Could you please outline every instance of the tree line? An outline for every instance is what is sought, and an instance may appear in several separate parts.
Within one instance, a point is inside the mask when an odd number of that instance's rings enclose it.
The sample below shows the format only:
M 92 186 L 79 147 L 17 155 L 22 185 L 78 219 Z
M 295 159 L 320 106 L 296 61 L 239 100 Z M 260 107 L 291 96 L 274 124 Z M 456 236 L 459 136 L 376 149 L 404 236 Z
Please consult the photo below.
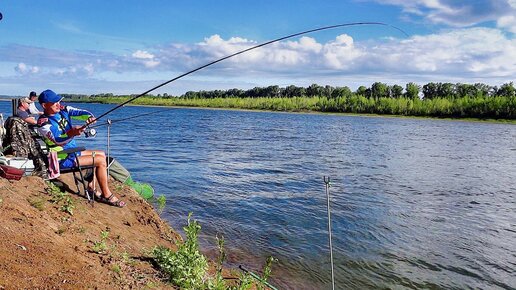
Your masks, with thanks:
M 347 87 L 322 86 L 313 84 L 305 88 L 292 85 L 282 88 L 278 86 L 257 87 L 247 90 L 237 89 L 202 91 L 190 91 L 180 96 L 162 95 L 147 95 L 137 99 L 132 103 L 143 105 L 182 106 L 230 108 L 283 111 L 310 111 L 373 114 L 382 114 L 461 118 L 475 118 L 516 119 L 516 91 L 513 82 L 506 83 L 498 87 L 479 83 L 475 84 L 431 83 L 420 86 L 412 82 L 407 84 L 404 88 L 398 85 L 389 85 L 379 82 L 375 82 L 369 88 L 362 86 L 353 92 Z M 120 103 L 133 96 L 116 96 L 112 94 L 100 94 L 91 96 L 79 95 L 65 95 L 74 101 L 87 102 L 114 103 Z
M 433 99 L 437 98 L 454 99 L 468 97 L 512 97 L 516 96 L 516 91 L 513 82 L 503 84 L 500 87 L 479 83 L 474 84 L 431 82 L 422 86 L 412 82 L 406 84 L 405 89 L 401 86 L 396 84 L 391 86 L 380 82 L 375 82 L 369 87 L 361 86 L 354 92 L 347 86 L 342 87 L 324 86 L 313 84 L 305 88 L 292 85 L 282 88 L 276 85 L 264 87 L 257 87 L 246 90 L 239 89 L 200 91 L 189 91 L 179 97 L 190 99 L 235 98 L 282 98 L 305 97 L 320 97 L 333 98 L 359 96 L 376 99 L 384 98 Z

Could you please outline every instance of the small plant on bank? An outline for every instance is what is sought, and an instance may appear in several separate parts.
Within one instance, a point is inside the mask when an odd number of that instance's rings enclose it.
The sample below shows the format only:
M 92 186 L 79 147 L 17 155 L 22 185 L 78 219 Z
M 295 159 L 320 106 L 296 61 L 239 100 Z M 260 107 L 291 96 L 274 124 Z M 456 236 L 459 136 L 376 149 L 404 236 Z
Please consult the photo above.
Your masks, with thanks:
M 46 191 L 51 197 L 50 202 L 56 204 L 61 204 L 60 208 L 59 206 L 59 210 L 60 210 L 67 213 L 71 215 L 73 215 L 73 210 L 75 209 L 75 205 L 73 200 L 68 193 L 61 191 L 57 186 L 50 182 L 47 182 L 47 186 Z
M 217 260 L 215 277 L 208 277 L 207 272 L 208 265 L 206 257 L 199 252 L 198 238 L 198 234 L 201 228 L 200 224 L 195 221 L 191 221 L 191 212 L 188 216 L 188 223 L 184 228 L 186 235 L 186 240 L 182 243 L 178 243 L 178 250 L 174 252 L 167 248 L 162 246 L 158 246 L 152 250 L 151 256 L 158 267 L 163 273 L 167 275 L 169 281 L 181 289 L 238 290 L 250 289 L 253 285 L 254 279 L 249 273 L 241 273 L 237 281 L 233 280 L 230 285 L 226 285 L 226 281 L 222 276 L 222 266 L 226 258 L 226 254 L 224 250 L 224 245 L 225 241 L 223 237 L 217 237 L 219 256 Z M 264 282 L 270 275 L 271 263 L 275 260 L 270 256 L 264 268 L 264 275 L 262 279 Z
M 224 250 L 224 238 L 221 234 L 221 238 L 217 235 L 216 237 L 218 246 L 219 255 L 217 259 L 216 268 L 216 274 L 213 280 L 208 281 L 208 287 L 206 288 L 213 290 L 223 290 L 228 288 L 226 285 L 224 280 L 222 276 L 222 265 L 226 258 L 226 254 Z
M 65 233 L 67 229 L 64 227 L 60 227 L 56 232 L 56 234 L 61 235 Z
M 32 199 L 28 198 L 27 200 L 31 206 L 32 206 L 40 211 L 43 211 L 45 206 L 44 205 L 46 201 L 45 199 L 41 198 L 34 198 Z
M 93 243 L 92 250 L 93 251 L 98 254 L 104 253 L 107 250 L 107 246 L 106 241 L 109 235 L 109 231 L 107 229 L 106 231 L 102 231 L 100 235 L 101 236 L 101 240 L 100 241 L 96 241 Z
M 191 221 L 191 212 L 188 217 L 188 223 L 184 228 L 186 235 L 186 239 L 184 243 L 178 244 L 178 249 L 175 253 L 165 247 L 159 246 L 153 250 L 153 257 L 160 269 L 168 276 L 168 280 L 182 289 L 203 289 L 204 279 L 208 266 L 206 257 L 200 253 L 197 236 L 201 228 L 199 223 L 195 221 Z
M 112 271 L 118 274 L 122 273 L 121 272 L 121 268 L 118 264 L 114 264 L 111 269 Z
M 270 276 L 271 272 L 271 267 L 273 262 L 277 261 L 277 259 L 276 259 L 271 256 L 267 258 L 266 263 L 264 266 L 263 271 L 263 276 L 260 278 L 264 281 L 262 282 L 267 282 L 267 280 Z M 264 288 L 264 287 L 261 282 L 260 284 L 256 285 L 259 290 L 263 290 Z
M 61 211 L 68 213 L 71 215 L 73 215 L 73 210 L 75 209 L 75 205 L 72 198 L 70 196 L 66 196 L 63 201 L 63 203 L 60 208 Z
M 51 196 L 50 202 L 57 204 L 61 202 L 65 197 L 68 194 L 64 192 L 63 192 L 56 186 L 52 183 L 48 182 L 50 183 L 47 183 L 48 187 L 45 189 L 47 193 Z
M 156 200 L 157 206 L 158 204 L 158 209 L 157 211 L 159 215 L 161 215 L 166 205 L 166 197 L 164 195 L 160 195 Z

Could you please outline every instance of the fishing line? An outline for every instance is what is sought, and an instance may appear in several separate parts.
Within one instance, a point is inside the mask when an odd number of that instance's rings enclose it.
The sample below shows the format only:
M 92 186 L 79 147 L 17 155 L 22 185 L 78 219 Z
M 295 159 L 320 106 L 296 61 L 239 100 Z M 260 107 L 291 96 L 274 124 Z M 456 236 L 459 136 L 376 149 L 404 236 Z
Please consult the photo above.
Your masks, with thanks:
M 141 114 L 136 115 L 120 119 L 112 120 L 107 119 L 109 120 L 107 122 L 91 126 L 90 124 L 89 128 L 95 128 L 110 125 L 114 123 L 120 122 L 137 118 L 148 115 L 155 114 L 161 112 L 170 110 L 170 108 L 168 108 L 166 109 L 158 110 Z
M 292 34 L 268 41 L 232 54 L 221 58 L 203 65 L 180 75 L 175 77 L 156 86 L 140 94 L 125 101 L 104 113 L 95 119 L 98 120 L 117 109 L 122 107 L 127 104 L 151 92 L 168 84 L 184 77 L 195 72 L 217 63 L 230 58 L 244 53 L 279 41 L 310 33 L 325 30 L 337 28 L 342 27 L 355 26 L 368 25 L 372 25 L 387 26 L 395 29 L 402 33 L 408 37 L 409 36 L 406 32 L 399 28 L 395 26 L 380 22 L 355 22 L 351 23 L 347 23 L 321 27 Z M 82 127 L 84 128 L 88 127 L 92 122 L 88 122 Z

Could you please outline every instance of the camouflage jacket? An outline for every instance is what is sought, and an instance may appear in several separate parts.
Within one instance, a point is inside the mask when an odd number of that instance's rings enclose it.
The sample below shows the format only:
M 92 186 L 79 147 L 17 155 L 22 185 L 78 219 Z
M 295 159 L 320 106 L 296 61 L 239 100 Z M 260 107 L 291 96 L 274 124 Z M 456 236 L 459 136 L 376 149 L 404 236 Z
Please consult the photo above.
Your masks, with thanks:
M 4 126 L 6 130 L 6 134 L 2 144 L 4 148 L 10 147 L 6 150 L 5 154 L 11 154 L 17 157 L 22 157 L 32 159 L 36 168 L 44 168 L 47 159 L 42 152 L 39 143 L 34 138 L 34 136 L 29 128 L 28 124 L 21 118 L 12 116 L 6 120 Z

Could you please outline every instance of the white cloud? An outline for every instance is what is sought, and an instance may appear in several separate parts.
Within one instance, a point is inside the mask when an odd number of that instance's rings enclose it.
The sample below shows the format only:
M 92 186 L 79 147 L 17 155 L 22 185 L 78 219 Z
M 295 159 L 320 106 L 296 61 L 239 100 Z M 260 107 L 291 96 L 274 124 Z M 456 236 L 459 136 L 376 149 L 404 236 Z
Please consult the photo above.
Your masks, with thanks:
M 361 73 L 395 72 L 399 74 L 407 73 L 444 74 L 453 74 L 468 75 L 472 73 L 482 73 L 492 75 L 503 75 L 516 74 L 516 60 L 513 56 L 516 50 L 516 40 L 508 39 L 500 30 L 485 28 L 469 28 L 422 36 L 415 36 L 409 39 L 401 40 L 392 39 L 387 42 L 356 46 L 353 38 L 345 34 L 337 36 L 334 40 L 324 43 L 319 43 L 312 38 L 307 37 L 301 38 L 297 41 L 288 41 L 257 49 L 252 53 L 246 53 L 228 62 L 220 63 L 218 66 L 226 69 L 225 73 L 237 75 L 243 71 L 247 73 L 283 73 L 287 72 L 297 74 L 302 70 L 308 75 L 312 74 Z M 200 56 L 200 60 L 213 59 L 233 53 L 239 49 L 250 47 L 250 41 L 246 40 L 247 46 L 234 47 L 232 42 L 215 35 L 206 39 L 207 41 L 199 44 L 205 54 Z M 200 48 L 193 47 L 187 52 L 196 55 Z
M 503 17 L 516 15 L 516 0 L 487 0 L 467 1 L 445 0 L 415 0 L 411 1 L 399 0 L 371 0 L 379 3 L 398 6 L 402 7 L 403 11 L 408 14 L 423 17 L 430 22 L 458 27 L 470 26 L 489 21 L 498 21 Z M 513 28 L 509 27 L 501 27 L 504 28 Z
M 139 59 L 153 59 L 154 57 L 154 55 L 146 51 L 138 50 L 132 54 L 132 57 Z
M 138 50 L 132 54 L 132 57 L 142 61 L 143 65 L 147 68 L 152 68 L 157 67 L 160 63 L 160 61 L 156 60 L 154 55 L 146 51 Z
M 382 46 L 378 53 L 372 52 L 368 53 L 366 57 L 373 57 L 380 68 L 389 66 L 382 60 L 397 55 L 401 56 L 397 63 L 400 67 L 395 70 L 401 73 L 433 73 L 445 79 L 449 76 L 462 75 L 465 79 L 475 75 L 488 77 L 516 75 L 516 40 L 507 38 L 500 30 L 485 28 L 472 28 L 456 30 L 444 33 L 424 36 L 417 36 L 399 43 L 393 43 Z
M 323 47 L 323 45 L 316 42 L 317 41 L 313 38 L 305 36 L 304 36 L 299 39 L 299 41 L 288 41 L 286 42 L 286 46 L 291 49 L 302 51 L 317 53 L 319 53 Z
M 325 65 L 329 68 L 338 69 L 343 69 L 348 68 L 352 65 L 354 60 L 362 56 L 365 53 L 354 47 L 354 40 L 349 36 L 344 34 L 336 37 L 336 41 L 331 41 L 324 45 L 323 54 L 324 61 Z
M 40 71 L 39 67 L 35 66 L 30 66 L 24 63 L 18 63 L 15 68 L 15 71 L 23 75 L 32 74 L 36 74 Z
M 305 36 L 296 41 L 289 41 L 277 43 L 250 51 L 229 60 L 230 66 L 240 69 L 244 66 L 252 65 L 253 70 L 261 70 L 282 71 L 305 67 L 321 67 L 321 63 L 324 63 L 323 67 L 336 68 L 342 68 L 346 66 L 346 62 L 360 56 L 360 52 L 354 48 L 353 39 L 347 35 L 340 35 L 335 40 L 324 44 L 319 43 L 313 38 Z M 206 55 L 200 59 L 212 60 L 223 57 L 254 46 L 256 42 L 241 38 L 237 42 L 232 38 L 228 40 L 224 40 L 218 35 L 214 35 L 205 39 L 205 41 L 197 44 L 198 48 L 194 47 L 188 52 L 201 51 Z M 219 66 L 224 66 L 229 68 L 228 64 L 222 64 Z
M 46 69 L 49 74 L 61 77 L 77 78 L 88 77 L 94 76 L 95 71 L 95 67 L 93 64 L 89 63 L 90 64 L 80 65 L 72 65 L 64 67 L 57 67 Z
M 151 60 L 147 61 L 145 61 L 144 64 L 146 68 L 153 68 L 159 65 L 160 63 L 159 61 Z
M 226 82 L 239 78 L 242 84 L 270 85 L 275 84 L 300 84 L 304 79 L 309 84 L 314 83 L 354 86 L 351 82 L 391 81 L 401 84 L 413 81 L 426 83 L 430 81 L 483 82 L 498 85 L 507 81 L 513 81 L 516 74 L 516 40 L 502 30 L 493 28 L 465 28 L 445 31 L 428 35 L 418 35 L 403 39 L 390 38 L 375 42 L 357 42 L 350 35 L 342 34 L 327 42 L 319 42 L 315 38 L 307 37 L 271 44 L 229 59 L 189 77 L 184 80 L 203 79 L 220 80 Z M 217 59 L 256 45 L 255 41 L 239 37 L 224 39 L 218 35 L 213 35 L 196 44 L 174 44 L 134 51 L 128 55 L 117 55 L 105 52 L 69 52 L 22 46 L 10 46 L 0 47 L 2 62 L 15 64 L 15 71 L 26 79 L 38 77 L 50 81 L 54 79 L 80 82 L 85 80 L 105 82 L 126 80 L 130 82 L 141 79 L 142 74 L 153 77 L 158 80 L 167 79 Z M 498 25 L 509 25 L 513 19 L 509 17 Z M 260 80 L 269 83 L 258 84 Z M 340 80 L 347 83 L 336 83 Z M 117 74 L 117 78 L 110 77 Z
M 508 15 L 506 16 L 500 17 L 497 22 L 497 26 L 501 28 L 505 29 L 511 32 L 516 34 L 516 16 L 512 15 Z

